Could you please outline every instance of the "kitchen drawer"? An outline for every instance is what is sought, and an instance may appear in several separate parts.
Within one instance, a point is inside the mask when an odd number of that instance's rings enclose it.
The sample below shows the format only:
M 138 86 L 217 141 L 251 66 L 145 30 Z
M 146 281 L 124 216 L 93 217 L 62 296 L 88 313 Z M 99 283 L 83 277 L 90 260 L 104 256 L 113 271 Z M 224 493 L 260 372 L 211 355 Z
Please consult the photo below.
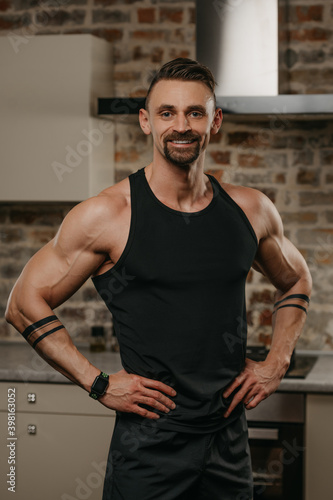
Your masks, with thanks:
M 115 416 L 115 412 L 105 407 L 97 401 L 91 399 L 86 391 L 73 384 L 29 383 L 2 382 L 0 385 L 0 410 L 7 411 L 8 391 L 9 388 L 15 388 L 15 396 L 16 412 L 46 413 L 59 414 L 76 414 L 108 416 Z

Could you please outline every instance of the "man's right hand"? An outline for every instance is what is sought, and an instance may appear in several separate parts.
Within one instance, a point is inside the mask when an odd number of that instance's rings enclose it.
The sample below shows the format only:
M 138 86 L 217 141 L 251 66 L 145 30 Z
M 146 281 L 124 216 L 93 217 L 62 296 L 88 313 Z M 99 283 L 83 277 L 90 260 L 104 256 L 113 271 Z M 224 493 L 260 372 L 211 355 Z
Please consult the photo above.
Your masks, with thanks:
M 175 403 L 165 395 L 175 396 L 176 392 L 173 388 L 159 381 L 128 373 L 123 369 L 118 372 L 109 376 L 109 385 L 105 394 L 98 400 L 105 406 L 112 409 L 124 412 L 135 413 L 145 418 L 154 419 L 158 419 L 159 415 L 138 405 L 144 404 L 163 412 L 168 413 L 170 410 L 175 408 Z

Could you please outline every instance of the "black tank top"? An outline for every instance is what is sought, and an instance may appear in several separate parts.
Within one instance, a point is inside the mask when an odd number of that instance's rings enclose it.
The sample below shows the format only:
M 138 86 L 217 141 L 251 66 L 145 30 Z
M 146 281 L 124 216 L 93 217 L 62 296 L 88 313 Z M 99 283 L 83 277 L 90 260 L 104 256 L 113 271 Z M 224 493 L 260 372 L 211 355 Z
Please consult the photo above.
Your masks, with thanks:
M 227 420 L 222 416 L 229 402 L 222 395 L 223 391 L 239 373 L 244 365 L 246 346 L 246 325 L 245 282 L 257 249 L 257 239 L 253 229 L 244 212 L 223 189 L 214 177 L 209 176 L 213 190 L 213 197 L 206 209 L 193 213 L 185 213 L 169 208 L 157 199 L 147 181 L 144 168 L 129 176 L 131 195 L 131 224 L 127 244 L 121 256 L 113 268 L 93 278 L 94 285 L 113 316 L 114 328 L 119 342 L 122 365 L 127 372 L 162 381 L 175 388 L 177 394 L 173 399 L 177 406 L 167 414 L 161 413 L 156 425 L 162 428 L 192 432 L 208 432 L 216 430 L 235 418 L 243 411 L 243 404 L 239 405 Z M 122 413 L 120 416 L 144 423 L 148 420 L 134 414 Z

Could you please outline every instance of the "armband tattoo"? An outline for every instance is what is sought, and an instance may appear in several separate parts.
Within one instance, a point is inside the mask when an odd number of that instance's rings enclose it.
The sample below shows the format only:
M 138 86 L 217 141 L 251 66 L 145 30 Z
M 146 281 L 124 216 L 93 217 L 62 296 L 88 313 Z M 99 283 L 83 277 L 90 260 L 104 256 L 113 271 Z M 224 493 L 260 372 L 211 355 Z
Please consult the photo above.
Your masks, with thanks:
M 56 316 L 52 315 L 40 320 L 33 324 L 29 326 L 22 332 L 22 336 L 35 348 L 38 343 L 42 340 L 49 335 L 54 333 L 59 330 L 64 328 L 64 327 Z
M 309 305 L 310 301 L 310 300 L 308 296 L 304 294 L 292 294 L 279 301 L 277 301 L 274 305 L 274 309 L 273 314 L 277 312 L 279 309 L 287 307 L 294 307 L 298 308 L 302 310 L 307 314 L 307 310 L 304 306 L 297 304 L 291 303 L 293 304 L 289 304 L 279 305 L 283 302 L 290 299 L 299 299 L 304 301 L 308 303 Z

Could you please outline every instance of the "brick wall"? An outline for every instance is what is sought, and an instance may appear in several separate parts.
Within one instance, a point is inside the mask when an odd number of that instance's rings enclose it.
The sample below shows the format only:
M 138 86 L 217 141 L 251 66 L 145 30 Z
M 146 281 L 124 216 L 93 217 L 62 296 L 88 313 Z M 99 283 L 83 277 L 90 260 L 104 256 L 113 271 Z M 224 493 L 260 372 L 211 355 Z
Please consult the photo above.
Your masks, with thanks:
M 296 122 L 277 117 L 274 121 L 256 122 L 234 122 L 226 119 L 219 134 L 214 137 L 208 148 L 206 168 L 220 180 L 251 186 L 264 191 L 275 203 L 284 221 L 286 233 L 305 256 L 314 277 L 314 293 L 306 328 L 298 347 L 318 349 L 333 349 L 333 315 L 331 306 L 333 299 L 333 121 Z M 113 43 L 115 70 L 115 92 L 117 96 L 144 96 L 151 76 L 160 64 L 179 55 L 195 57 L 195 2 L 167 0 L 78 0 L 70 2 L 66 0 L 0 0 L 0 34 L 17 43 L 28 43 L 30 36 L 51 33 L 92 33 Z M 280 4 L 280 26 L 281 72 L 284 93 L 333 93 L 333 5 L 331 1 L 283 0 Z M 2 203 L 0 207 L 0 227 L 1 247 L 0 312 L 2 316 L 10 289 L 25 263 L 34 252 L 54 235 L 63 217 L 72 206 L 68 204 L 24 203 L 20 204 Z M 105 324 L 110 332 L 111 320 L 104 305 L 98 298 L 92 286 L 89 282 L 56 312 L 77 342 L 86 339 L 93 324 Z M 116 117 L 116 172 L 118 181 L 151 161 L 151 138 L 143 135 L 137 123 L 137 117 Z M 247 289 L 248 305 L 249 335 L 252 342 L 266 341 L 270 331 L 270 317 L 273 287 L 254 270 L 249 276 Z M 0 319 L 0 337 L 17 341 L 20 337 Z M 241 8 L 241 2 L 226 0 L 227 8 Z

